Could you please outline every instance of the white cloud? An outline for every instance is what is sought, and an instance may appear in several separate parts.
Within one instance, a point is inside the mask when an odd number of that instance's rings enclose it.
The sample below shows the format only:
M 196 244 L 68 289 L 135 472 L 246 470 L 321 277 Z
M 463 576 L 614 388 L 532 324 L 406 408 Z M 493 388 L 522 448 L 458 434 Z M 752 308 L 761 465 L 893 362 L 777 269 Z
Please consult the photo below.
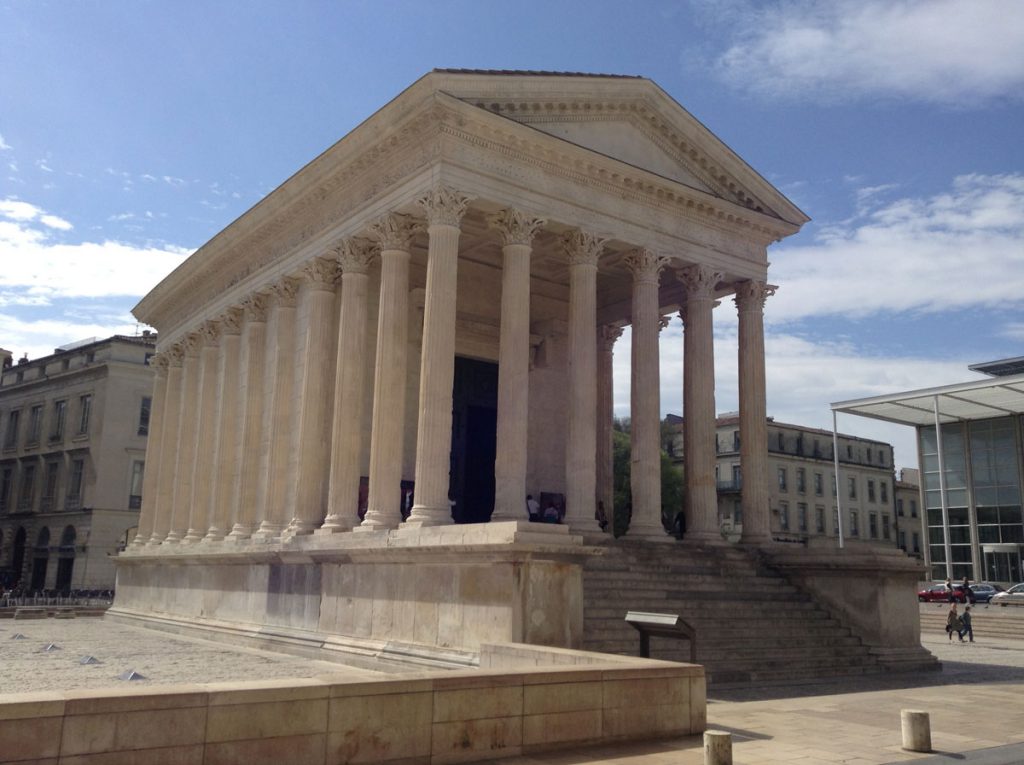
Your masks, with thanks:
M 730 21 L 740 26 L 736 42 L 716 61 L 719 72 L 733 85 L 775 97 L 811 96 L 839 100 L 854 96 L 876 95 L 957 105 L 968 105 L 1001 98 L 1020 99 L 1024 94 L 1024 4 L 997 0 L 838 0 L 792 0 L 752 8 Z
M 1 133 L 0 136 L 0 151 L 7 150 L 11 150 L 13 147 L 7 144 Z
M 773 249 L 771 280 L 783 286 L 766 306 L 766 319 L 777 322 L 814 316 L 841 315 L 855 318 L 890 312 L 913 311 L 928 312 L 997 305 L 1007 308 L 1024 303 L 1024 175 L 987 176 L 972 175 L 957 177 L 949 191 L 926 198 L 904 198 L 879 205 L 877 187 L 857 197 L 863 213 L 857 219 L 824 229 L 814 244 Z
M 37 167 L 41 170 L 45 172 L 50 173 L 54 172 L 52 168 L 48 166 L 46 159 L 40 159 L 35 162 Z

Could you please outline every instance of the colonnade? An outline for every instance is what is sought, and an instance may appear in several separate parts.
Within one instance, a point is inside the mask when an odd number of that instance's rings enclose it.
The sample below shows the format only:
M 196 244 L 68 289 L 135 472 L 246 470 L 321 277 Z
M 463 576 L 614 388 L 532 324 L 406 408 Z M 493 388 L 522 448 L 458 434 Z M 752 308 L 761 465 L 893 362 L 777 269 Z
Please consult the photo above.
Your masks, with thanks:
M 406 407 L 410 251 L 414 236 L 424 228 L 419 218 L 389 212 L 369 227 L 373 241 L 353 237 L 306 263 L 300 271 L 263 286 L 154 357 L 154 402 L 139 530 L 132 547 L 223 541 L 230 543 L 352 531 L 371 532 L 399 527 Z M 571 230 L 560 238 L 569 276 L 565 462 L 566 522 L 574 532 L 598 533 L 595 507 L 611 512 L 612 353 L 621 325 L 597 325 L 597 272 L 606 241 L 582 230 Z M 452 523 L 448 498 L 460 226 L 470 198 L 441 185 L 417 200 L 426 220 L 428 247 L 415 460 L 415 503 L 405 525 L 422 527 Z M 530 263 L 534 238 L 545 220 L 508 208 L 488 219 L 502 240 L 502 258 L 494 521 L 526 519 L 530 344 Z M 715 477 L 715 420 L 712 310 L 723 274 L 698 263 L 673 272 L 684 288 L 684 422 L 687 535 L 701 542 L 719 539 Z M 670 260 L 640 247 L 623 259 L 632 274 L 632 537 L 667 539 L 661 520 L 660 463 L 659 282 L 672 273 Z M 762 282 L 744 281 L 735 286 L 738 311 L 744 542 L 768 542 L 763 306 L 772 289 Z M 368 353 L 368 271 L 379 258 L 380 276 L 369 454 L 369 492 L 364 519 L 358 517 L 359 480 L 365 448 L 362 427 Z

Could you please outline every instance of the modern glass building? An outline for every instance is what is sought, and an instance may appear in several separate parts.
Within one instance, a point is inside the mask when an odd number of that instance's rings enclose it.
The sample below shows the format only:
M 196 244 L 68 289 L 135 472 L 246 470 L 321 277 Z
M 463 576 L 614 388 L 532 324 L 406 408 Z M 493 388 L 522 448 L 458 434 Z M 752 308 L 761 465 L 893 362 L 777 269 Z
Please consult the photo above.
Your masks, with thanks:
M 1024 523 L 1022 512 L 1024 465 L 1022 427 L 1024 408 L 1024 357 L 970 366 L 972 370 L 991 375 L 990 379 L 831 404 L 832 410 L 914 426 L 917 432 L 924 531 L 926 537 L 925 558 L 932 577 L 1013 583 L 1024 581 Z

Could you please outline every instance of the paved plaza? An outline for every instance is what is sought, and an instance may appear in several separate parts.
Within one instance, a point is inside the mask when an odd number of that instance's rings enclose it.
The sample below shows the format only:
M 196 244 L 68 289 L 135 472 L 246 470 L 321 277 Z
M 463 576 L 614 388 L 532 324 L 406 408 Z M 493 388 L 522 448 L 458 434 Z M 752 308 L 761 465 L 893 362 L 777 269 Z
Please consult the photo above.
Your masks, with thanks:
M 876 765 L 914 760 L 926 765 L 943 762 L 981 763 L 991 765 L 1024 762 L 1024 639 L 989 639 L 979 633 L 976 643 L 950 643 L 942 633 L 926 632 L 922 643 L 944 663 L 941 672 L 850 679 L 828 683 L 711 692 L 708 707 L 708 728 L 731 731 L 736 765 L 839 763 L 850 765 Z M 264 651 L 251 650 L 94 619 L 0 622 L 0 666 L 4 667 L 1 700 L 8 694 L 57 689 L 109 687 L 128 683 L 116 677 L 131 668 L 146 676 L 142 684 L 222 682 L 246 678 L 379 677 L 375 671 Z M 700 736 L 645 743 L 572 750 L 500 760 L 507 765 L 583 765 L 588 762 L 631 765 L 701 765 L 704 760 Z M 933 755 L 907 753 L 901 750 L 900 711 L 906 707 L 931 713 Z M 102 663 L 82 666 L 78 660 L 89 654 Z M 41 650 L 52 641 L 60 650 Z

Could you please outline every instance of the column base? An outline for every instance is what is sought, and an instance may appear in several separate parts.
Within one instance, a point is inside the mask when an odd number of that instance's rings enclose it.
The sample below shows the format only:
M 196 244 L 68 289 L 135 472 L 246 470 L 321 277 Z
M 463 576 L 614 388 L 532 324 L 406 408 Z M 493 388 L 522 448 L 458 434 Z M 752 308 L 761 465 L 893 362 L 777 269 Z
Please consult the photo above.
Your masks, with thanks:
M 146 544 L 147 547 L 153 547 L 160 546 L 164 541 L 164 537 L 158 537 L 155 535 L 149 539 L 149 540 Z
M 449 525 L 453 523 L 451 516 L 451 506 L 446 504 L 444 507 L 430 507 L 419 505 L 414 505 L 411 511 L 409 518 L 405 521 L 405 525 L 412 527 L 424 527 L 445 525 Z
M 599 524 L 596 520 L 579 520 L 566 518 L 561 525 L 566 526 L 571 534 L 581 535 L 602 534 L 603 532 Z M 540 523 L 541 527 L 546 524 Z
M 185 536 L 186 532 L 178 530 L 173 530 L 168 533 L 167 537 L 163 540 L 163 544 L 177 545 L 181 543 L 184 536 Z
M 217 542 L 223 541 L 225 537 L 225 533 L 220 528 L 211 528 L 203 538 L 201 541 L 204 543 Z
M 625 538 L 633 540 L 641 540 L 659 542 L 676 542 L 676 538 L 671 535 L 659 524 L 631 524 L 625 533 Z
M 694 531 L 688 530 L 684 533 L 682 542 L 703 545 L 717 545 L 724 546 L 729 544 L 727 540 L 722 537 L 720 531 Z
M 276 541 L 280 536 L 285 525 L 275 523 L 263 522 L 255 533 L 252 534 L 251 539 L 254 542 L 267 543 Z
M 182 540 L 183 543 L 190 544 L 201 541 L 205 535 L 203 531 L 198 529 L 190 528 L 185 536 Z
M 284 540 L 299 536 L 312 536 L 317 527 L 313 522 L 307 520 L 295 518 L 288 525 L 281 533 L 281 539 Z
M 225 541 L 235 542 L 247 540 L 253 535 L 253 527 L 249 524 L 235 524 L 230 533 L 225 537 Z
M 328 517 L 322 526 L 314 531 L 314 536 L 328 536 L 339 533 L 352 532 L 352 526 L 343 524 L 337 517 Z
M 368 510 L 362 523 L 353 529 L 355 531 L 378 531 L 394 529 L 398 528 L 402 523 L 401 515 L 396 513 L 394 517 L 391 516 L 378 510 Z

